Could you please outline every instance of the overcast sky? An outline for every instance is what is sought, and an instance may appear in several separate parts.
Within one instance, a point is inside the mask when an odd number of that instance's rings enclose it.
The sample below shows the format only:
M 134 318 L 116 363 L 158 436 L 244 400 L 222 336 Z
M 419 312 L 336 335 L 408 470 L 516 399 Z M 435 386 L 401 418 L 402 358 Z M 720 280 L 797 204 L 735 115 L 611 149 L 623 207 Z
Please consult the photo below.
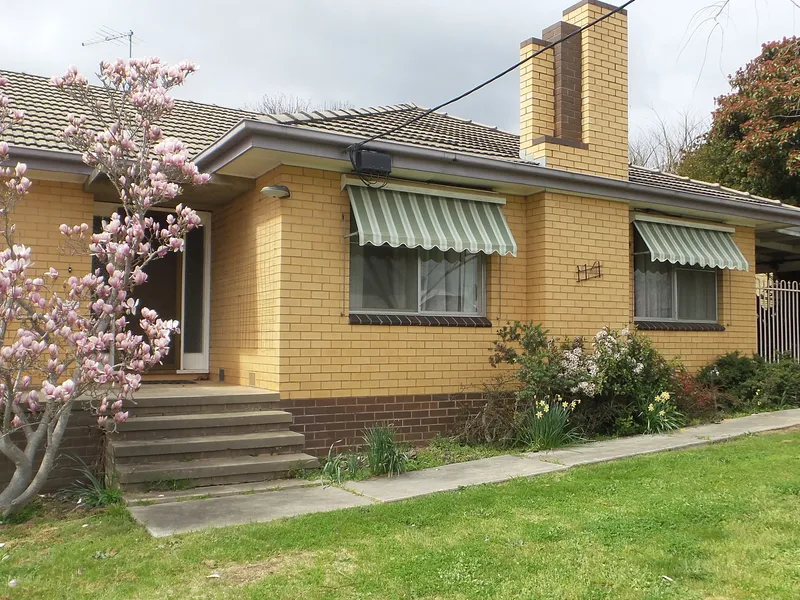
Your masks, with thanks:
M 72 62 L 88 75 L 95 72 L 99 59 L 127 56 L 127 45 L 99 44 L 82 47 L 81 42 L 97 39 L 99 29 L 132 30 L 141 41 L 134 45 L 134 56 L 157 55 L 170 62 L 188 57 L 201 68 L 177 95 L 189 99 L 239 108 L 266 93 L 284 92 L 318 101 L 343 100 L 359 106 L 414 102 L 427 108 L 461 92 L 519 60 L 519 41 L 540 34 L 542 29 L 559 20 L 562 10 L 573 0 L 244 0 L 173 2 L 166 0 L 27 0 L 24 25 L 6 26 L 0 38 L 0 68 L 50 76 L 60 74 Z M 759 53 L 761 42 L 793 35 L 800 24 L 800 11 L 788 0 L 731 0 L 730 19 L 724 23 L 724 40 L 719 29 L 709 38 L 711 22 L 690 35 L 697 22 L 696 11 L 715 0 L 639 0 L 629 8 L 630 46 L 630 101 L 632 132 L 652 121 L 654 110 L 668 118 L 687 108 L 703 116 L 712 109 L 714 97 L 728 90 L 727 75 Z M 448 109 L 451 114 L 518 132 L 518 73 L 512 73 L 490 87 Z

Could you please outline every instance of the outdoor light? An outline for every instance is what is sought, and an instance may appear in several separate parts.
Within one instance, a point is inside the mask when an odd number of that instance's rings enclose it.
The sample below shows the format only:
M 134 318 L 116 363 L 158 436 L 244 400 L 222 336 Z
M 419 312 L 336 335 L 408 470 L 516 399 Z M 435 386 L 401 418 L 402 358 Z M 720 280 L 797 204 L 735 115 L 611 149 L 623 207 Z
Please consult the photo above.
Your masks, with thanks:
M 261 192 L 262 196 L 270 198 L 277 198 L 281 199 L 290 197 L 290 191 L 288 187 L 281 185 L 275 185 L 271 186 L 262 187 Z

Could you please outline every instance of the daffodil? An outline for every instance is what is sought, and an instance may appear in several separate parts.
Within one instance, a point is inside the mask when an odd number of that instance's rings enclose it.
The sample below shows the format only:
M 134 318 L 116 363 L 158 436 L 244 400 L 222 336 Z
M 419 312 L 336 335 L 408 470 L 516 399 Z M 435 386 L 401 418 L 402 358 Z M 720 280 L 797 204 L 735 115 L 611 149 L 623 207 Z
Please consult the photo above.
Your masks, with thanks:
M 659 411 L 658 415 L 662 417 L 666 416 L 665 415 L 665 411 L 664 410 L 660 410 L 662 411 Z
M 650 403 L 648 407 L 648 411 L 653 412 L 655 409 L 654 404 Z
M 537 411 L 536 416 L 538 418 L 542 418 L 543 414 L 541 411 Z
M 548 406 L 550 405 L 545 404 L 543 407 L 544 413 L 549 412 L 550 407 Z
M 563 402 L 562 403 L 562 407 L 565 409 L 569 406 L 567 402 L 565 401 Z
M 662 393 L 663 400 L 667 401 L 670 400 L 671 396 L 670 393 L 665 391 L 665 392 Z

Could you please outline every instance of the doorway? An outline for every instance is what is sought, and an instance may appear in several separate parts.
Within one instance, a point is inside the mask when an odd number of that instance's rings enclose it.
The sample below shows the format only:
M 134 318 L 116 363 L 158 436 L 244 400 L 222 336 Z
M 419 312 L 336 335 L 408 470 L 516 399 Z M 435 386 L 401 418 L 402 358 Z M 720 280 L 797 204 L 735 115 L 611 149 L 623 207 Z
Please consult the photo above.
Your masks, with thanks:
M 150 263 L 144 270 L 148 275 L 147 282 L 135 288 L 134 296 L 139 302 L 139 307 L 147 307 L 156 311 L 161 319 L 178 319 L 181 333 L 173 335 L 170 345 L 170 351 L 159 366 L 153 368 L 152 372 L 169 373 L 208 373 L 209 366 L 210 280 L 210 213 L 197 212 L 201 219 L 202 227 L 190 231 L 186 236 L 184 253 L 169 253 L 164 257 Z M 119 206 L 109 204 L 95 203 L 94 231 L 99 231 L 103 218 L 107 219 Z M 163 220 L 171 211 L 167 209 L 154 209 L 151 216 L 157 221 Z M 142 334 L 137 318 L 129 326 L 135 334 Z

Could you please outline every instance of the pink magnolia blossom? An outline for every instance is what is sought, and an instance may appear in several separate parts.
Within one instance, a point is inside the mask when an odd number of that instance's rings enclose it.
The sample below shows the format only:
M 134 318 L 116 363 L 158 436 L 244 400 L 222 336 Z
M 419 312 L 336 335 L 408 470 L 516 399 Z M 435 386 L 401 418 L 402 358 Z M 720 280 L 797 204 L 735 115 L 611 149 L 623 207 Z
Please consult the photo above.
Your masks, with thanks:
M 196 212 L 180 204 L 166 217 L 154 218 L 147 209 L 176 200 L 185 185 L 203 185 L 210 176 L 200 173 L 182 141 L 164 136 L 159 123 L 175 106 L 169 92 L 197 68 L 189 62 L 164 65 L 158 58 L 107 61 L 100 64 L 101 87 L 94 87 L 72 66 L 52 83 L 86 111 L 85 115 L 68 114 L 62 139 L 81 154 L 85 163 L 103 173 L 117 190 L 121 209 L 102 223 L 101 231 L 93 232 L 87 223 L 58 227 L 72 249 L 90 253 L 100 265 L 94 272 L 62 278 L 54 267 L 34 273 L 33 249 L 17 241 L 11 213 L 31 188 L 25 164 L 0 167 L 0 230 L 6 242 L 0 253 L 0 327 L 6 335 L 0 348 L 0 449 L 16 466 L 16 475 L 0 496 L 0 515 L 17 511 L 38 493 L 53 463 L 46 458 L 55 456 L 74 402 L 82 400 L 97 414 L 100 427 L 112 428 L 128 419 L 130 413 L 124 407 L 141 385 L 141 374 L 168 356 L 171 336 L 180 330 L 178 321 L 161 319 L 155 311 L 139 305 L 133 296 L 134 287 L 147 282 L 146 265 L 171 252 L 182 252 L 186 233 L 202 224 Z M 0 136 L 24 117 L 3 92 L 8 82 L 0 76 Z M 0 140 L 0 162 L 8 158 L 9 144 Z M 39 450 L 44 450 L 45 459 L 38 468 L 32 461 Z M 132 333 L 130 323 L 139 323 L 142 333 Z M 22 443 L 9 433 L 23 430 Z

